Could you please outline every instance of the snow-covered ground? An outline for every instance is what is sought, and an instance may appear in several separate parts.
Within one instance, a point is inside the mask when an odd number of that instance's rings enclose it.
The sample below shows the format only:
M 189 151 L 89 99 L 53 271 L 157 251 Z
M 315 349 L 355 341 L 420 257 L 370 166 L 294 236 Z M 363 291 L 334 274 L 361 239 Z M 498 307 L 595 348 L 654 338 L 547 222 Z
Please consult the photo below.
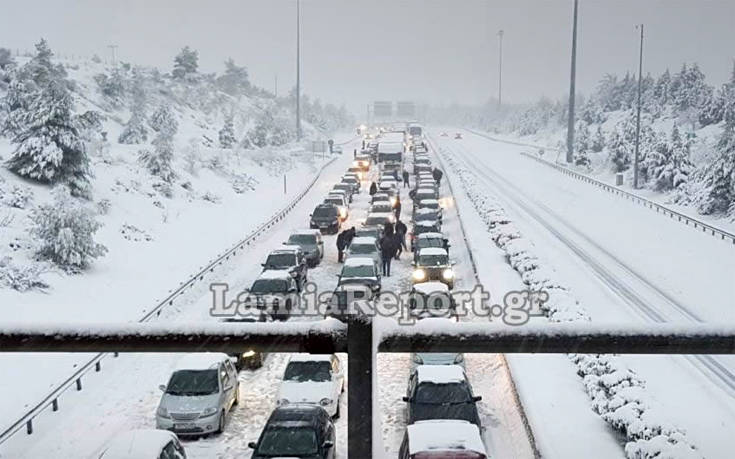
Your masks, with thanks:
M 733 249 L 720 241 L 693 231 L 649 210 L 559 174 L 553 169 L 518 155 L 527 148 L 497 142 L 466 132 L 463 140 L 437 138 L 446 151 L 473 170 L 484 187 L 499 199 L 521 233 L 533 242 L 535 252 L 555 269 L 557 276 L 572 292 L 594 321 L 615 323 L 650 322 L 732 322 L 734 318 L 728 293 L 721 286 L 731 284 L 735 269 L 735 258 L 728 253 Z M 683 429 L 705 457 L 729 457 L 729 439 L 735 420 L 732 386 L 735 363 L 731 357 L 683 357 L 623 356 L 623 360 L 646 381 L 652 404 L 673 424 Z M 549 379 L 558 373 L 559 366 L 546 366 L 546 357 L 513 356 L 510 360 L 529 415 L 533 422 L 535 407 L 551 415 L 552 407 L 572 393 L 567 389 L 562 396 L 551 400 L 547 385 L 542 392 L 534 392 L 533 373 Z M 541 418 L 544 427 L 536 429 L 544 448 L 544 439 L 554 436 L 547 419 Z M 583 427 L 574 430 L 582 435 L 591 431 Z M 564 411 L 564 420 L 578 420 Z M 574 386 L 573 378 L 559 374 Z

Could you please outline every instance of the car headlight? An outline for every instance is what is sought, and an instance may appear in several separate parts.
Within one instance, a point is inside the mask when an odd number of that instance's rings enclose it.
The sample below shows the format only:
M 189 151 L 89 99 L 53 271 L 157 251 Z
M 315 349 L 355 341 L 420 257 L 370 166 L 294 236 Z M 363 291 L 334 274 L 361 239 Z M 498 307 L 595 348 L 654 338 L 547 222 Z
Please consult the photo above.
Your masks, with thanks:
M 327 406 L 331 404 L 332 403 L 332 399 L 328 398 L 322 398 L 320 401 L 320 405 L 323 406 Z
M 157 415 L 164 418 L 168 418 L 170 417 L 167 409 L 163 406 L 159 406 L 157 410 Z
M 277 401 L 277 405 L 281 406 L 288 405 L 290 403 L 289 400 L 284 398 Z
M 414 363 L 419 364 L 423 364 L 423 360 L 420 355 L 416 354 L 414 354 L 412 359 Z
M 256 352 L 253 350 L 248 350 L 242 354 L 242 358 L 249 358 L 255 356 Z
M 347 217 L 347 213 L 346 209 L 342 208 L 341 208 L 339 212 L 340 212 L 340 217 L 344 219 L 345 218 Z
M 313 220 L 310 221 L 311 225 L 317 225 L 317 223 Z
M 463 362 L 464 362 L 464 358 L 463 354 L 458 354 L 455 358 L 454 362 L 455 364 L 459 364 Z
M 392 206 L 395 206 L 397 202 L 397 198 L 395 197 L 391 197 L 390 200 Z
M 204 417 L 211 416 L 217 413 L 218 412 L 218 408 L 216 407 L 208 407 L 201 413 L 201 417 Z
M 454 273 L 452 269 L 445 269 L 442 274 L 443 278 L 446 280 L 450 280 L 454 278 Z
M 424 280 L 426 277 L 426 272 L 422 269 L 418 269 L 414 271 L 412 275 L 413 279 L 419 281 Z

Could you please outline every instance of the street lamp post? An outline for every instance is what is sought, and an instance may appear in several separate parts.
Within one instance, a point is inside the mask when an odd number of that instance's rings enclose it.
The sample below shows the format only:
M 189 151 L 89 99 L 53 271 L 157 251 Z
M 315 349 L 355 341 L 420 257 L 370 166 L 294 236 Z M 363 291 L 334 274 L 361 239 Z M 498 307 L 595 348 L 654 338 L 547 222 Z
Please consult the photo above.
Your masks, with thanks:
M 301 128 L 300 103 L 300 0 L 297 0 L 296 7 L 297 5 L 296 39 L 296 48 L 297 46 L 296 55 L 296 121 L 297 139 L 301 140 L 302 135 Z
M 578 0 L 574 0 L 574 6 L 573 29 L 571 63 L 570 91 L 569 96 L 568 124 L 567 141 L 567 147 L 566 162 L 571 164 L 573 160 L 574 140 L 575 107 L 576 63 L 576 52 L 577 28 Z
M 499 41 L 499 57 L 498 80 L 498 107 L 502 106 L 502 52 L 503 48 L 502 47 L 504 31 L 500 29 L 498 33 Z
M 639 72 L 637 94 L 637 104 L 636 127 L 636 134 L 634 158 L 634 167 L 633 188 L 638 189 L 639 171 L 640 124 L 641 116 L 641 105 L 642 83 L 642 69 L 643 47 L 643 42 L 644 24 L 638 26 L 640 29 L 639 65 Z

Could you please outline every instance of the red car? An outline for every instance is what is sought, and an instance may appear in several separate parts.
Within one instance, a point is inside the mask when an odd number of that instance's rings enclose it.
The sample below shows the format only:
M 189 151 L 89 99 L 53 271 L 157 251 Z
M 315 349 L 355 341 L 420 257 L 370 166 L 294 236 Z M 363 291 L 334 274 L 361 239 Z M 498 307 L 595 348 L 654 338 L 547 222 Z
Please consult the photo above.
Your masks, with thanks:
M 431 420 L 419 421 L 407 426 L 399 452 L 398 459 L 485 459 L 489 457 L 482 441 L 479 428 L 470 422 L 459 420 L 441 419 L 443 420 Z

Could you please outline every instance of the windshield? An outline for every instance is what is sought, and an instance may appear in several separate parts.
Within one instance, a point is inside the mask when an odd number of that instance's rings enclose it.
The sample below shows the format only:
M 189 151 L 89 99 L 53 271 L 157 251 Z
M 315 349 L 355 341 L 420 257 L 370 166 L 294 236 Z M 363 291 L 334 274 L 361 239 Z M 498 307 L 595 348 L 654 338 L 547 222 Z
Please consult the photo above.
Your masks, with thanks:
M 302 382 L 308 381 L 323 382 L 331 380 L 331 362 L 327 361 L 300 361 L 298 362 L 290 362 L 286 368 L 284 376 L 284 380 Z
M 278 279 L 260 279 L 255 281 L 250 290 L 251 293 L 256 294 L 281 293 L 288 291 L 288 283 L 286 280 Z
M 419 255 L 419 264 L 423 266 L 442 266 L 448 264 L 448 260 L 447 256 L 441 255 Z
M 325 198 L 325 203 L 331 204 L 339 206 L 343 205 L 343 200 L 339 198 L 327 198 L 326 200 Z
M 312 455 L 318 453 L 318 446 L 316 432 L 311 427 L 293 427 L 269 426 L 264 431 L 257 449 L 257 454 L 265 456 L 280 457 L 294 457 Z
M 266 261 L 265 265 L 268 267 L 286 267 L 295 266 L 297 263 L 296 255 L 285 253 L 280 254 L 273 254 L 269 255 Z
M 344 266 L 342 270 L 341 277 L 375 277 L 374 268 L 370 265 L 363 265 L 359 266 Z
M 217 369 L 208 369 L 206 370 L 181 370 L 174 372 L 170 379 L 166 389 L 167 394 L 178 396 L 198 396 L 214 394 L 219 391 L 218 378 L 218 373 Z
M 419 203 L 420 208 L 437 209 L 439 208 L 439 206 L 438 202 L 434 202 L 432 201 L 426 202 L 424 201 Z
M 350 254 L 369 254 L 373 253 L 377 251 L 377 247 L 372 244 L 351 244 L 349 250 Z
M 436 214 L 434 213 L 419 213 L 415 215 L 414 220 L 417 221 L 431 221 L 436 220 Z
M 428 239 L 419 239 L 417 245 L 420 249 L 423 248 L 444 248 L 444 243 L 442 239 L 434 238 L 430 238 Z
M 318 218 L 323 218 L 336 217 L 338 213 L 337 207 L 330 206 L 328 207 L 320 207 L 316 208 L 313 214 L 313 217 Z
M 317 240 L 315 235 L 308 235 L 291 235 L 288 240 L 288 244 L 299 245 L 316 245 Z
M 462 383 L 457 383 L 437 384 L 430 382 L 422 382 L 417 387 L 413 401 L 417 403 L 436 404 L 467 403 L 472 401 L 471 394 L 466 384 Z
M 383 225 L 387 221 L 386 217 L 368 217 L 365 221 L 365 225 L 368 226 L 374 226 Z

